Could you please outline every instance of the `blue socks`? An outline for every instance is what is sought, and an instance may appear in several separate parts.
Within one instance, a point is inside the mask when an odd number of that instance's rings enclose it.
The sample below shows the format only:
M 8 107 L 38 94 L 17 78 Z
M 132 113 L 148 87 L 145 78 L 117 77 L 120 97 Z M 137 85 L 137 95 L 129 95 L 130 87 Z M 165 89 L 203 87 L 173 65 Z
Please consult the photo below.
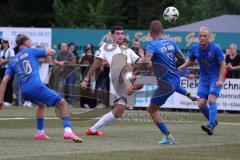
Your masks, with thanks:
M 176 92 L 181 93 L 179 94 L 186 95 L 187 94 L 187 90 L 186 89 L 182 87 L 178 87 L 176 90 Z
M 169 131 L 166 126 L 163 122 L 161 122 L 157 124 L 157 126 L 163 134 L 167 134 L 165 135 L 169 134 Z
M 216 103 L 209 103 L 210 108 L 209 117 L 209 126 L 212 128 L 214 128 L 216 119 L 217 117 L 217 107 Z
M 44 128 L 44 118 L 37 118 L 37 122 L 36 120 L 37 124 L 37 129 L 39 130 L 43 130 Z
M 207 104 L 206 106 L 202 107 L 203 108 L 199 107 L 201 112 L 202 112 L 202 113 L 209 121 L 209 108 Z
M 69 117 L 64 117 L 60 118 L 62 119 L 62 124 L 64 127 L 65 128 L 71 128 L 71 122 Z

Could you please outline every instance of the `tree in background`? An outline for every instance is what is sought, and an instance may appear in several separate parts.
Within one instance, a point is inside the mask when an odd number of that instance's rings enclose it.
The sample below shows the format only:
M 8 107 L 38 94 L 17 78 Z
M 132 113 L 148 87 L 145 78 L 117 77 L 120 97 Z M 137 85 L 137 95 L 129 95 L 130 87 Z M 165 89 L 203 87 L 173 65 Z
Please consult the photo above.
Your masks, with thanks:
M 162 21 L 165 28 L 186 24 L 224 14 L 240 14 L 240 1 L 232 0 L 180 0 L 182 1 L 176 0 L 121 0 L 118 1 L 114 0 L 1 0 L 0 7 L 0 13 L 1 17 L 0 22 L 0 26 L 47 27 L 82 28 L 96 28 L 105 29 L 117 24 L 123 26 L 128 29 L 147 29 L 150 21 L 154 19 L 158 19 Z M 177 7 L 180 13 L 180 17 L 175 24 L 169 24 L 168 22 L 164 21 L 162 16 L 163 10 L 168 6 L 173 6 Z

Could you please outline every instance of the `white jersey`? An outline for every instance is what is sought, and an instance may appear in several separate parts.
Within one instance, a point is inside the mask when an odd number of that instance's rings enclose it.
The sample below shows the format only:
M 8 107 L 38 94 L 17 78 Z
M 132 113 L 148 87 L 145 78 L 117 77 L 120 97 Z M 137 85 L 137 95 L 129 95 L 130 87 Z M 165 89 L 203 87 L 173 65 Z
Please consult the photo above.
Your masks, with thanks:
M 112 60 L 113 56 L 117 54 L 121 54 L 121 53 L 126 55 L 127 57 L 127 63 L 130 64 L 134 63 L 140 58 L 133 50 L 128 47 L 121 45 L 109 43 L 105 43 L 100 47 L 99 51 L 96 56 L 97 57 L 107 61 L 110 66 L 112 64 Z
M 8 48 L 5 52 L 4 50 L 0 51 L 0 55 L 1 59 L 3 56 L 5 59 L 9 59 L 9 60 L 13 57 L 15 56 L 14 50 L 12 48 Z M 4 68 L 7 68 L 9 66 L 8 63 L 6 64 L 2 64 L 3 69 Z M 1 65 L 0 67 L 1 69 Z
M 43 83 L 48 85 L 49 83 L 51 73 L 49 68 L 49 64 L 47 63 L 42 63 L 41 62 L 39 71 L 40 75 L 40 78 Z
M 109 73 L 110 79 L 110 91 L 111 93 L 114 97 L 114 104 L 119 103 L 117 104 L 122 104 L 126 105 L 126 102 L 122 99 L 127 98 L 126 93 L 127 88 L 126 87 L 123 83 L 119 83 L 119 78 L 122 70 L 128 63 L 128 65 L 133 64 L 140 58 L 133 50 L 128 47 L 121 45 L 109 43 L 104 43 L 101 47 L 96 55 L 96 57 L 100 58 L 107 61 L 110 67 L 110 75 Z
M 130 48 L 123 45 L 114 44 L 110 43 L 104 43 L 96 53 L 96 57 L 101 58 L 103 60 L 107 61 L 110 67 L 110 74 L 109 72 L 110 79 L 112 78 L 111 74 L 112 68 L 111 66 L 115 64 L 113 64 L 112 63 L 113 57 L 120 54 L 124 54 L 127 58 L 127 64 L 124 65 L 130 64 L 130 65 L 135 63 L 140 57 Z M 115 63 L 115 61 L 113 62 Z

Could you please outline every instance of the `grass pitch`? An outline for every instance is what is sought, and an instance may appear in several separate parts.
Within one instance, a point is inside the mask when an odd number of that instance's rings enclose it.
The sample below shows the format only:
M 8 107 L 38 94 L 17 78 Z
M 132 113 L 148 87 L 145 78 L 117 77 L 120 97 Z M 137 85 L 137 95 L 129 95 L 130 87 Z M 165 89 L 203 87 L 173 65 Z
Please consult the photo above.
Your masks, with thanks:
M 137 112 L 127 112 L 128 116 L 125 116 L 125 120 L 119 120 L 114 122 L 109 125 L 104 127 L 105 136 L 101 137 L 85 136 L 85 129 L 92 125 L 97 120 L 81 121 L 73 121 L 73 130 L 84 139 L 84 143 L 75 143 L 70 140 L 63 139 L 63 131 L 61 121 L 55 118 L 53 109 L 47 109 L 46 116 L 52 118 L 45 121 L 45 130 L 52 139 L 44 141 L 37 141 L 32 138 L 35 132 L 34 109 L 14 108 L 8 108 L 0 111 L 0 159 L 23 160 L 85 160 L 136 160 L 146 159 L 167 160 L 204 160 L 240 160 L 240 115 L 220 114 L 219 119 L 222 123 L 216 128 L 214 136 L 209 136 L 205 133 L 201 131 L 200 126 L 202 123 L 203 117 L 198 113 L 191 114 L 191 122 L 187 121 L 175 122 L 167 122 L 168 125 L 176 139 L 176 145 L 159 145 L 157 142 L 162 136 L 153 124 L 144 119 L 128 118 L 131 115 L 140 114 Z M 190 113 L 177 113 L 186 116 Z M 29 119 L 18 119 L 24 117 Z

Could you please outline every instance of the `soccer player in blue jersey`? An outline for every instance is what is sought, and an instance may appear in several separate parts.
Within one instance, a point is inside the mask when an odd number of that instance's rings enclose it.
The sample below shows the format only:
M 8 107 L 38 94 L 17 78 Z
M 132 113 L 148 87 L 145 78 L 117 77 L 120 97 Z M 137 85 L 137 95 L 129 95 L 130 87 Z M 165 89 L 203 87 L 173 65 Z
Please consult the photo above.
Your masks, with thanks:
M 180 49 L 177 44 L 173 41 L 162 37 L 163 27 L 161 21 L 155 20 L 150 23 L 150 34 L 153 39 L 150 43 L 148 43 L 146 47 L 146 51 L 145 60 L 153 66 L 153 70 L 158 82 L 158 87 L 154 92 L 151 98 L 150 103 L 148 110 L 154 122 L 159 129 L 165 136 L 157 143 L 164 144 L 175 144 L 175 139 L 170 133 L 169 129 L 168 129 L 158 113 L 159 107 L 163 105 L 166 101 L 180 86 L 180 78 L 176 71 L 176 63 L 175 59 L 181 60 L 184 64 L 184 58 L 182 53 Z
M 209 120 L 208 125 L 202 125 L 201 127 L 203 131 L 207 132 L 208 135 L 212 135 L 214 128 L 217 124 L 217 106 L 216 102 L 221 90 L 223 84 L 226 67 L 224 54 L 220 46 L 210 41 L 211 35 L 210 29 L 204 26 L 199 28 L 199 44 L 193 46 L 190 50 L 191 54 L 187 61 L 178 68 L 182 70 L 189 66 L 193 64 L 196 58 L 200 66 L 200 78 L 198 87 L 198 91 L 197 93 L 200 98 L 198 102 L 199 107 L 204 116 Z
M 56 50 L 50 49 L 44 49 L 30 48 L 32 44 L 32 41 L 30 37 L 24 34 L 18 34 L 16 37 L 16 44 L 19 46 L 20 50 L 18 54 L 9 61 L 9 66 L 6 70 L 5 75 L 1 83 L 0 88 L 0 110 L 3 105 L 3 96 L 5 92 L 8 81 L 16 74 L 18 77 L 19 83 L 21 90 L 23 96 L 25 100 L 30 101 L 38 106 L 36 113 L 37 121 L 37 132 L 34 137 L 36 139 L 49 139 L 49 137 L 44 131 L 44 117 L 45 105 L 50 106 L 54 106 L 59 107 L 60 111 L 61 111 L 62 121 L 64 128 L 64 139 L 71 139 L 77 142 L 81 142 L 82 141 L 77 135 L 72 132 L 71 127 L 71 122 L 69 116 L 69 106 L 67 102 L 58 94 L 44 85 L 40 79 L 39 70 L 39 63 L 38 58 L 43 57 L 50 56 L 54 54 Z

